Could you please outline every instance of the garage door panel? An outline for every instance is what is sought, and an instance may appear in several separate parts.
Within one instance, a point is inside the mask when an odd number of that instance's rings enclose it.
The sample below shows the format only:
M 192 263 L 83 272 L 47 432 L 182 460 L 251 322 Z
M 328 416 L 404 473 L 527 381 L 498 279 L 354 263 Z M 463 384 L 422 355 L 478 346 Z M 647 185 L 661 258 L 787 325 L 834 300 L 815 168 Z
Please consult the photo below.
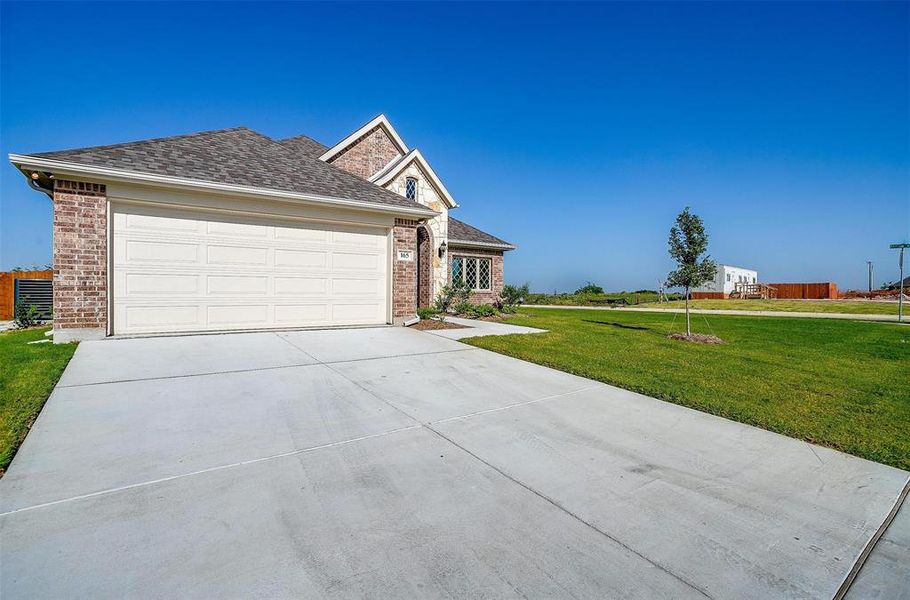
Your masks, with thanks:
M 250 304 L 241 304 L 239 305 L 214 305 L 208 306 L 206 311 L 208 324 L 215 327 L 224 326 L 265 327 L 269 320 L 269 306 L 265 304 L 254 305 Z
M 188 264 L 198 262 L 199 254 L 199 244 L 148 240 L 126 240 L 125 245 L 125 260 L 132 263 L 142 263 L 159 264 L 163 262 L 172 262 Z
M 332 319 L 341 323 L 355 323 L 369 321 L 377 318 L 377 316 L 383 307 L 378 303 L 345 303 L 336 301 L 332 306 Z
M 212 265 L 247 266 L 267 267 L 268 263 L 268 249 L 265 247 L 248 247 L 232 245 L 214 245 L 207 245 L 207 262 Z
M 329 253 L 324 250 L 320 251 L 314 250 L 295 250 L 279 248 L 275 250 L 275 255 L 274 259 L 276 267 L 281 267 L 311 269 L 314 268 L 323 269 L 328 268 L 328 262 Z
M 275 277 L 275 294 L 279 296 L 323 296 L 328 292 L 328 277 Z
M 332 280 L 332 290 L 333 294 L 343 296 L 358 296 L 375 297 L 381 293 L 380 287 L 385 283 L 377 278 L 339 278 L 337 277 Z
M 266 296 L 268 293 L 268 286 L 269 278 L 264 276 L 222 275 L 207 275 L 206 280 L 207 285 L 206 288 L 208 295 L 251 295 Z
M 138 333 L 386 323 L 388 307 L 388 229 L 359 226 L 344 226 L 258 218 L 245 222 L 240 218 L 175 209 L 141 208 L 114 204 L 113 311 L 115 333 Z
M 304 241 L 319 242 L 324 243 L 328 242 L 328 231 L 320 229 L 309 229 L 289 227 L 275 228 L 275 239 L 280 240 Z
M 237 237 L 257 239 L 256 238 L 264 239 L 268 238 L 270 228 L 266 226 L 244 223 L 238 223 L 214 221 L 210 221 L 205 224 L 207 233 L 216 236 L 224 236 L 233 238 Z
M 122 309 L 126 329 L 138 332 L 154 332 L 163 327 L 174 328 L 168 330 L 180 330 L 193 327 L 199 322 L 200 310 L 198 306 L 191 305 L 187 306 L 127 306 Z
M 324 303 L 317 304 L 297 304 L 275 305 L 275 319 L 276 323 L 290 326 L 296 324 L 309 325 L 307 324 L 317 325 L 325 323 L 329 321 L 328 314 L 328 306 Z
M 346 252 L 335 252 L 332 256 L 332 267 L 336 270 L 356 270 L 373 272 L 378 269 L 383 259 L 379 254 L 356 253 Z
M 158 296 L 163 295 L 197 295 L 200 289 L 199 284 L 200 276 L 193 274 L 168 274 L 135 272 L 133 273 L 124 273 L 123 278 L 127 295 L 146 294 Z

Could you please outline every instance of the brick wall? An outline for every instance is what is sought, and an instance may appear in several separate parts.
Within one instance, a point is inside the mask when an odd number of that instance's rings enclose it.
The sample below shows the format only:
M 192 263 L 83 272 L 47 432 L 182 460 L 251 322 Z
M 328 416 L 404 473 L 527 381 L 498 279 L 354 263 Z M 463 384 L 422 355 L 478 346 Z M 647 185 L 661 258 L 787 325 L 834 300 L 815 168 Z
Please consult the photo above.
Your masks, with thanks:
M 55 338 L 57 330 L 76 329 L 98 329 L 103 336 L 107 326 L 107 205 L 106 186 L 102 184 L 55 180 L 53 224 L 53 252 L 54 274 L 53 281 Z
M 381 127 L 377 127 L 354 142 L 329 162 L 334 165 L 360 177 L 367 179 L 381 170 L 393 160 L 401 154 L 393 142 Z
M 451 261 L 453 256 L 474 257 L 483 257 L 491 259 L 492 279 L 492 289 L 488 292 L 474 292 L 469 299 L 470 302 L 477 304 L 494 304 L 499 300 L 504 283 L 504 259 L 502 251 L 494 250 L 471 249 L 454 247 L 450 247 L 447 256 L 448 279 L 451 281 Z
M 417 262 L 416 258 L 417 246 L 417 230 L 418 222 L 405 219 L 396 219 L 393 231 L 393 288 L 392 292 L 393 322 L 399 323 L 416 315 L 417 303 Z M 413 261 L 398 261 L 398 250 L 411 250 Z

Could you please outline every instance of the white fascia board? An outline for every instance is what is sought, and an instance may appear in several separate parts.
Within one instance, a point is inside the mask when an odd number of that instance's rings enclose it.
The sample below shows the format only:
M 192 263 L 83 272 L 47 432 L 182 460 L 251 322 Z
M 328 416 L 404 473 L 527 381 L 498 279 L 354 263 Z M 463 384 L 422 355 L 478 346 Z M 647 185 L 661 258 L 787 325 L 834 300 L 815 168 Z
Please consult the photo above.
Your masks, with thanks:
M 448 241 L 449 246 L 481 248 L 488 249 L 498 249 L 506 251 L 517 249 L 517 246 L 510 244 L 490 243 L 486 242 L 470 241 L 450 239 Z
M 55 174 L 129 183 L 141 183 L 173 188 L 219 192 L 276 199 L 283 199 L 319 205 L 342 207 L 373 212 L 387 213 L 424 219 L 436 216 L 440 213 L 425 207 L 410 208 L 318 195 L 198 180 L 100 167 L 11 153 L 9 157 L 10 162 L 26 175 L 25 170 L 48 171 Z
M 358 139 L 378 126 L 383 128 L 397 146 L 401 154 L 407 154 L 409 149 L 387 118 L 383 113 L 376 117 L 346 137 L 328 150 L 319 157 L 320 160 L 327 161 L 334 157 Z
M 416 161 L 443 197 L 448 209 L 457 208 L 458 205 L 438 176 L 423 156 L 419 149 L 415 149 L 396 163 L 389 169 L 376 175 L 375 179 L 371 178 L 370 181 L 380 186 L 384 186 L 394 179 L 412 163 Z

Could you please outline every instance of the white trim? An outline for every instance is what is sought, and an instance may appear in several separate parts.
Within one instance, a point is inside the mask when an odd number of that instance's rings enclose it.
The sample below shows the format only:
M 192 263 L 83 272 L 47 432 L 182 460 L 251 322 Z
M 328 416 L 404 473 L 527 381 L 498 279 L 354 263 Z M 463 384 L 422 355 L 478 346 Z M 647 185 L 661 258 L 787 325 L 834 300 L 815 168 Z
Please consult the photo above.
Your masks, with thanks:
M 417 162 L 419 167 L 424 171 L 431 182 L 438 190 L 443 197 L 448 209 L 457 208 L 458 205 L 438 176 L 423 156 L 419 149 L 415 148 L 390 167 L 383 171 L 381 171 L 368 180 L 383 187 L 390 182 L 409 166 L 412 162 Z
M 382 127 L 398 148 L 400 154 L 406 154 L 410 151 L 407 146 L 384 114 L 381 114 L 376 117 L 346 137 L 328 150 L 319 157 L 320 160 L 327 161 L 333 158 L 354 142 L 377 127 Z
M 25 175 L 23 168 L 39 170 L 48 170 L 61 175 L 72 175 L 86 177 L 99 177 L 106 180 L 137 183 L 150 183 L 162 186 L 187 189 L 206 190 L 279 199 L 294 200 L 313 204 L 336 206 L 375 212 L 414 216 L 420 218 L 432 218 L 440 213 L 424 207 L 408 208 L 320 195 L 294 192 L 190 179 L 87 165 L 11 153 L 8 159 Z
M 448 242 L 448 246 L 465 247 L 488 248 L 492 249 L 513 250 L 517 248 L 517 246 L 510 244 L 491 243 L 474 241 L 457 240 L 449 238 Z

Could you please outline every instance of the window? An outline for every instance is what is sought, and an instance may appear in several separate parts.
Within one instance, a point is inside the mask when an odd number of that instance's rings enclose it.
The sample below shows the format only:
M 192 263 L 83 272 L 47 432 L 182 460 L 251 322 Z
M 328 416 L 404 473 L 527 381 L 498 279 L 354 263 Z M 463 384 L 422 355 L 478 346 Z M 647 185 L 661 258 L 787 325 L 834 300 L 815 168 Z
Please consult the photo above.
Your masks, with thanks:
M 731 281 L 731 275 L 732 274 L 728 273 L 726 275 L 726 281 L 729 282 Z
M 405 193 L 405 197 L 412 200 L 417 200 L 417 193 L 418 187 L 416 178 L 408 177 L 406 180 Z
M 452 282 L 464 282 L 470 285 L 473 290 L 482 290 L 486 291 L 491 290 L 491 278 L 492 273 L 491 264 L 491 259 L 470 257 L 453 256 L 452 261 Z

